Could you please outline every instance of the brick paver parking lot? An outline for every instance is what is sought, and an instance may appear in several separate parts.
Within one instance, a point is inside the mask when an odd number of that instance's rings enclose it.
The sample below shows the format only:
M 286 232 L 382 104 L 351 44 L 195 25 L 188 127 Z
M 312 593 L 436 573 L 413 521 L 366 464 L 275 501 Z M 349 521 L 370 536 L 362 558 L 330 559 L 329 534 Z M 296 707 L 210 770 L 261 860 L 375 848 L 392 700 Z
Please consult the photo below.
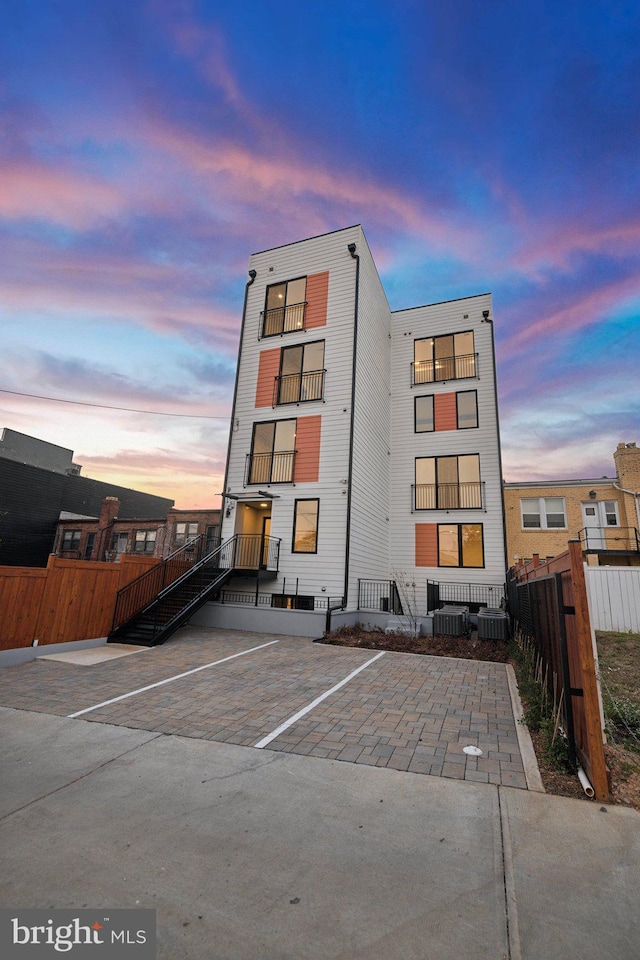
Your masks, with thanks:
M 0 705 L 66 716 L 103 704 L 82 715 L 82 719 L 254 747 L 366 663 L 366 667 L 267 743 L 266 749 L 385 767 L 417 773 L 527 788 L 505 664 L 387 652 L 373 662 L 374 651 L 320 644 L 303 639 L 188 627 L 163 646 L 91 666 L 40 659 L 0 671 Z M 152 686 L 188 671 L 197 671 L 165 684 Z M 126 694 L 148 687 L 132 697 Z

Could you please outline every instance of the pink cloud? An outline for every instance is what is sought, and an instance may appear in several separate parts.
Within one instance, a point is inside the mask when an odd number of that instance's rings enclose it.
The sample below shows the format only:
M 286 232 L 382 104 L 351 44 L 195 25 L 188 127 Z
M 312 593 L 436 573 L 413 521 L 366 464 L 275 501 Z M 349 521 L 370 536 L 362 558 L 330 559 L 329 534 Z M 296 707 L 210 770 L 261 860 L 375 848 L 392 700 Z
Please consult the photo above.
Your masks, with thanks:
M 603 316 L 616 309 L 627 300 L 638 295 L 640 285 L 637 277 L 633 276 L 600 287 L 587 293 L 573 301 L 569 306 L 542 315 L 539 319 L 529 322 L 516 331 L 501 344 L 500 356 L 503 361 L 516 354 L 533 339 L 543 334 L 551 333 L 562 336 L 590 326 Z
M 60 169 L 53 169 L 40 164 L 20 162 L 19 164 L 3 164 L 0 168 L 0 216 L 10 220 L 25 219 L 45 220 L 76 229 L 84 229 L 100 221 L 116 217 L 126 205 L 122 192 L 113 186 L 78 172 Z
M 93 251 L 63 251 L 35 241 L 12 242 L 1 251 L 8 279 L 0 281 L 0 289 L 5 309 L 20 311 L 64 312 L 84 317 L 118 318 L 154 329 L 164 334 L 179 335 L 192 342 L 201 343 L 215 339 L 218 347 L 230 355 L 235 355 L 239 333 L 241 304 L 236 311 L 213 303 L 209 291 L 198 290 L 195 279 L 190 276 L 192 286 L 186 290 L 184 271 L 180 265 L 151 263 L 145 260 Z
M 511 262 L 514 267 L 527 271 L 536 270 L 543 266 L 559 269 L 568 269 L 570 265 L 570 258 L 577 253 L 590 254 L 605 252 L 610 255 L 637 251 L 640 240 L 640 220 L 629 221 L 601 226 L 593 226 L 570 222 L 555 224 L 552 231 L 547 230 L 545 238 L 527 246 L 519 253 L 514 254 Z

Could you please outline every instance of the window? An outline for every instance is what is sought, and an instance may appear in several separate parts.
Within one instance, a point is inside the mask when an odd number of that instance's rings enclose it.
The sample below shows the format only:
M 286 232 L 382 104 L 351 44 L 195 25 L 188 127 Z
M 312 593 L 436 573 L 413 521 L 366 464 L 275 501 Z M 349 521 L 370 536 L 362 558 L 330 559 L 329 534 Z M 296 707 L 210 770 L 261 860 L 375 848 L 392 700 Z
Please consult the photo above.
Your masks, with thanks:
M 134 545 L 134 552 L 144 554 L 153 554 L 155 547 L 157 530 L 139 530 L 135 532 Z
M 524 498 L 520 500 L 523 529 L 549 529 L 566 528 L 565 501 L 563 497 L 552 497 L 548 498 Z
M 275 608 L 288 609 L 309 610 L 313 611 L 315 604 L 315 598 L 310 596 L 283 594 L 273 594 L 271 598 L 271 606 Z
M 470 455 L 418 458 L 415 462 L 415 510 L 436 509 L 466 509 L 482 507 L 479 454 Z
M 81 537 L 81 530 L 64 530 L 63 532 L 61 549 L 64 551 L 78 550 L 79 548 Z
M 306 344 L 282 348 L 281 355 L 280 375 L 276 381 L 276 404 L 298 403 L 305 401 L 322 399 L 323 391 L 324 367 L 324 340 Z
M 295 455 L 296 419 L 263 422 L 254 424 L 252 446 L 248 467 L 248 483 L 281 483 L 293 481 Z
M 198 532 L 198 522 L 178 522 L 176 526 L 174 542 L 178 544 L 183 544 L 189 540 L 197 536 Z
M 313 500 L 296 500 L 294 510 L 293 546 L 292 553 L 317 553 L 318 518 L 319 510 L 319 500 Z
M 434 397 L 432 396 L 423 396 L 415 397 L 414 402 L 414 424 L 416 433 L 427 432 L 433 432 L 435 428 L 434 419 Z
M 478 427 L 477 391 L 473 390 L 454 393 L 442 393 L 435 397 L 433 395 L 423 396 L 414 397 L 414 429 L 416 433 L 473 428 Z
M 422 339 L 414 341 L 414 361 L 412 367 L 412 384 L 419 384 L 458 379 L 476 376 L 476 356 L 474 352 L 474 335 L 472 331 Z
M 616 526 L 619 524 L 616 501 L 603 501 L 603 507 L 607 526 Z
M 96 532 L 88 533 L 85 543 L 84 552 L 84 556 L 83 554 L 85 560 L 90 560 L 92 555 L 95 544 L 96 536 Z
M 220 544 L 221 539 L 220 536 L 220 527 L 218 523 L 214 525 L 207 525 L 205 535 L 206 543 L 206 547 L 205 549 L 207 554 L 217 548 Z
M 483 524 L 438 524 L 438 566 L 443 567 L 484 567 L 483 540 Z
M 262 336 L 267 337 L 303 329 L 304 324 L 306 301 L 306 277 L 272 285 L 267 288 L 265 309 L 263 315 Z
M 477 391 L 471 391 L 456 392 L 457 429 L 477 428 L 478 424 Z

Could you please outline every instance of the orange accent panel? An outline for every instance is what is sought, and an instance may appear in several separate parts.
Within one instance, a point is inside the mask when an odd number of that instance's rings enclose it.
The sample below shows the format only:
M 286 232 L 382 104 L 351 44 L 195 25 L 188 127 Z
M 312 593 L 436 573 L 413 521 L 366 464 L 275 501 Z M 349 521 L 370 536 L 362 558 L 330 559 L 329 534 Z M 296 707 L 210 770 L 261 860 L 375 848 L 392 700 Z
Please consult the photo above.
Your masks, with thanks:
M 312 328 L 326 325 L 327 315 L 328 287 L 329 274 L 327 270 L 326 272 L 307 276 L 306 293 L 306 298 L 307 302 L 305 322 L 306 328 Z
M 440 431 L 453 430 L 457 429 L 457 416 L 456 393 L 444 393 L 442 394 L 436 394 L 434 398 L 434 410 L 435 430 Z
M 295 467 L 294 479 L 295 483 L 304 482 L 317 482 L 319 477 L 320 442 L 321 438 L 321 415 L 297 418 L 296 443 L 297 453 Z
M 415 527 L 415 565 L 422 567 L 437 567 L 438 563 L 437 550 L 437 524 L 430 524 L 418 523 Z
M 273 406 L 274 387 L 274 380 L 279 375 L 280 361 L 280 348 L 272 348 L 261 352 L 259 358 L 259 366 L 257 382 L 255 404 L 256 408 L 261 407 L 269 407 Z

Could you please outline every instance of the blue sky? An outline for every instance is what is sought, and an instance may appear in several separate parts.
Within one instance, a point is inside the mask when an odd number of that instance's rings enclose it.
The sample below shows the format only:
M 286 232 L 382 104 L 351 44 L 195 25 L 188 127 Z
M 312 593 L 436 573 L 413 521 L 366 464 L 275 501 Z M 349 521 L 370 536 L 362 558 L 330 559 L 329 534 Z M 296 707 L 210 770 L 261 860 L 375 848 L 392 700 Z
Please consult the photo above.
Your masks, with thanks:
M 215 505 L 221 488 L 247 260 L 251 252 L 362 222 L 392 309 L 493 291 L 505 478 L 509 480 L 612 475 L 615 444 L 639 440 L 640 426 L 640 9 L 637 2 L 546 2 L 389 0 L 240 2 L 8 0 L 0 12 L 0 314 L 3 342 L 0 391 L 0 424 L 73 448 L 87 475 L 173 497 L 181 507 Z M 170 417 L 31 399 L 15 392 L 175 414 Z

